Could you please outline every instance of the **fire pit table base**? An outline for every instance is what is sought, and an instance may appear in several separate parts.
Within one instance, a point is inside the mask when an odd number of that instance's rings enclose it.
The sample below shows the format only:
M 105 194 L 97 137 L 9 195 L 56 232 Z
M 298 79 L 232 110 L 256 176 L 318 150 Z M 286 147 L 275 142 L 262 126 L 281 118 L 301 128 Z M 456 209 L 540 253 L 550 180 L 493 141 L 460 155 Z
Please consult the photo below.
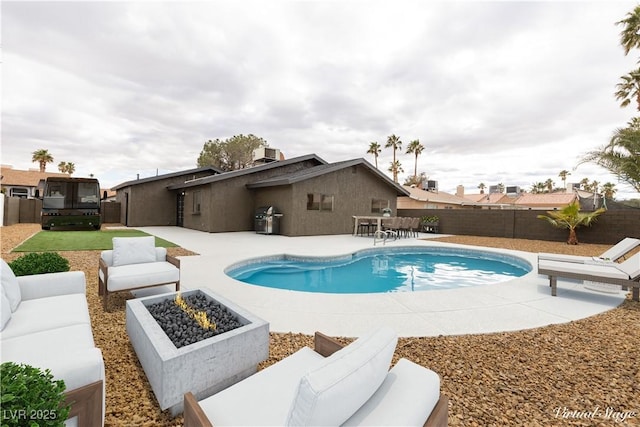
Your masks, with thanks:
M 181 293 L 185 297 L 193 293 L 202 293 L 210 300 L 216 301 L 224 306 L 238 318 L 244 326 L 177 349 L 146 307 L 152 304 L 175 298 L 176 292 L 136 299 L 128 300 L 126 304 L 126 328 L 133 347 L 162 410 L 169 409 L 174 417 L 183 411 L 183 397 L 186 392 L 192 392 L 199 400 L 218 392 L 256 372 L 258 363 L 267 359 L 269 352 L 269 324 L 261 319 L 226 299 L 206 289 L 195 289 Z

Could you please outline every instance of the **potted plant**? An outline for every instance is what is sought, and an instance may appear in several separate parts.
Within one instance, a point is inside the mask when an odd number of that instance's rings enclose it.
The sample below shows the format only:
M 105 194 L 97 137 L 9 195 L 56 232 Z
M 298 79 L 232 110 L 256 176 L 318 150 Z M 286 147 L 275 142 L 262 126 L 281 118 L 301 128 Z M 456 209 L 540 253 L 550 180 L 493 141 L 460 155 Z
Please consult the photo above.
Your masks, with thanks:
M 63 426 L 70 410 L 70 405 L 64 405 L 65 382 L 61 380 L 54 380 L 49 369 L 43 370 L 39 368 L 24 364 L 18 364 L 11 362 L 5 362 L 0 365 L 0 404 L 2 408 L 1 425 L 11 427 L 16 426 Z
M 439 222 L 439 217 L 437 216 L 434 215 L 430 216 L 425 216 L 421 217 L 422 224 L 422 228 L 424 232 L 432 233 L 436 233 L 438 232 Z

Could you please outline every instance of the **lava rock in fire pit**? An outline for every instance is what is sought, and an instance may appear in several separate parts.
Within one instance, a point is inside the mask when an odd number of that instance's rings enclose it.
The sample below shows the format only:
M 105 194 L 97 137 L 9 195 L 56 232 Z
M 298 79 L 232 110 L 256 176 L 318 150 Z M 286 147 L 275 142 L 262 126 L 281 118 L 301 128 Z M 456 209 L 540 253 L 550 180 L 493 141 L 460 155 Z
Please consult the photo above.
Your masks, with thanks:
M 177 348 L 197 342 L 243 326 L 235 315 L 224 306 L 214 301 L 208 300 L 204 294 L 199 293 L 183 297 L 189 306 L 197 311 L 204 311 L 209 319 L 217 325 L 215 330 L 203 328 L 177 305 L 172 298 L 146 307 L 149 312 Z

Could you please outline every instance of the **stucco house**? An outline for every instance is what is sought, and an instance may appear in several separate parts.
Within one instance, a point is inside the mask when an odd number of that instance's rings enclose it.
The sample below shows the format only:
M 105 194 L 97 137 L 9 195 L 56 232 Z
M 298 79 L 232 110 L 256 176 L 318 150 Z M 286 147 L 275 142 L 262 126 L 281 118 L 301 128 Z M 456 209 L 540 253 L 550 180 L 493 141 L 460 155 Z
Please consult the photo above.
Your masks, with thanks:
M 39 169 L 20 170 L 16 169 L 9 165 L 1 165 L 0 170 L 1 179 L 0 183 L 3 193 L 10 197 L 29 198 L 33 198 L 36 194 L 36 190 L 42 191 L 44 187 L 44 183 L 48 177 L 69 177 L 67 173 L 45 172 L 40 172 Z
M 291 236 L 352 233 L 353 227 L 353 215 L 381 215 L 382 208 L 389 207 L 395 212 L 397 196 L 408 196 L 407 191 L 363 159 L 355 159 L 341 162 L 329 163 L 314 154 L 269 163 L 229 172 L 193 170 L 124 183 L 114 188 L 126 214 L 124 222 L 130 226 L 173 225 L 210 232 L 254 231 L 255 211 L 262 206 L 275 206 L 283 215 L 280 221 L 280 234 Z

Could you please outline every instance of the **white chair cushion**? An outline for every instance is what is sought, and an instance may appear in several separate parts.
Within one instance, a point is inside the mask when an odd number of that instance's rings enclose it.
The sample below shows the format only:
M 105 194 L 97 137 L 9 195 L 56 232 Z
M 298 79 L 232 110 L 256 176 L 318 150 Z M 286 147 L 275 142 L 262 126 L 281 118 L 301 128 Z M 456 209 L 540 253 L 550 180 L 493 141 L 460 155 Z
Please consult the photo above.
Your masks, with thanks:
M 304 347 L 297 352 L 218 393 L 199 402 L 199 404 L 211 422 L 216 426 L 228 426 L 232 425 L 243 426 L 285 426 L 285 421 L 301 377 L 313 367 L 323 362 L 325 358 L 308 347 Z
M 0 259 L 1 263 L 0 264 L 1 286 L 4 291 L 6 296 L 10 303 L 11 311 L 14 312 L 18 307 L 21 301 L 21 294 L 19 284 L 17 279 L 13 272 L 7 263 L 2 259 Z
M 389 372 L 383 383 L 368 401 L 351 417 L 342 425 L 347 426 L 418 426 L 423 425 L 439 400 L 440 392 L 440 378 L 436 373 L 428 369 L 403 358 Z
M 6 326 L 2 333 L 2 339 L 6 339 L 32 333 L 68 326 L 80 324 L 86 324 L 90 325 L 90 318 L 88 310 L 88 305 L 84 294 L 72 294 L 31 300 L 26 300 L 21 303 L 19 309 L 12 313 L 12 319 Z
M 149 263 L 116 266 L 108 268 L 108 278 L 107 287 L 109 291 L 117 291 L 137 288 L 159 284 L 170 283 L 174 283 L 180 280 L 180 272 L 178 268 L 167 262 L 153 262 Z
M 154 262 L 156 261 L 155 237 L 151 236 L 143 237 L 115 237 L 112 239 L 113 245 L 113 265 L 116 266 Z
M 1 326 L 0 331 L 4 330 L 5 327 L 11 318 L 11 310 L 10 303 L 8 299 L 5 294 L 4 290 L 0 290 L 1 304 L 0 310 L 1 322 Z
M 382 383 L 387 375 L 397 342 L 397 335 L 391 328 L 381 328 L 364 335 L 349 345 L 324 360 L 322 364 L 302 377 L 287 419 L 287 425 L 305 426 L 312 425 L 340 425 L 353 415 L 375 392 Z

